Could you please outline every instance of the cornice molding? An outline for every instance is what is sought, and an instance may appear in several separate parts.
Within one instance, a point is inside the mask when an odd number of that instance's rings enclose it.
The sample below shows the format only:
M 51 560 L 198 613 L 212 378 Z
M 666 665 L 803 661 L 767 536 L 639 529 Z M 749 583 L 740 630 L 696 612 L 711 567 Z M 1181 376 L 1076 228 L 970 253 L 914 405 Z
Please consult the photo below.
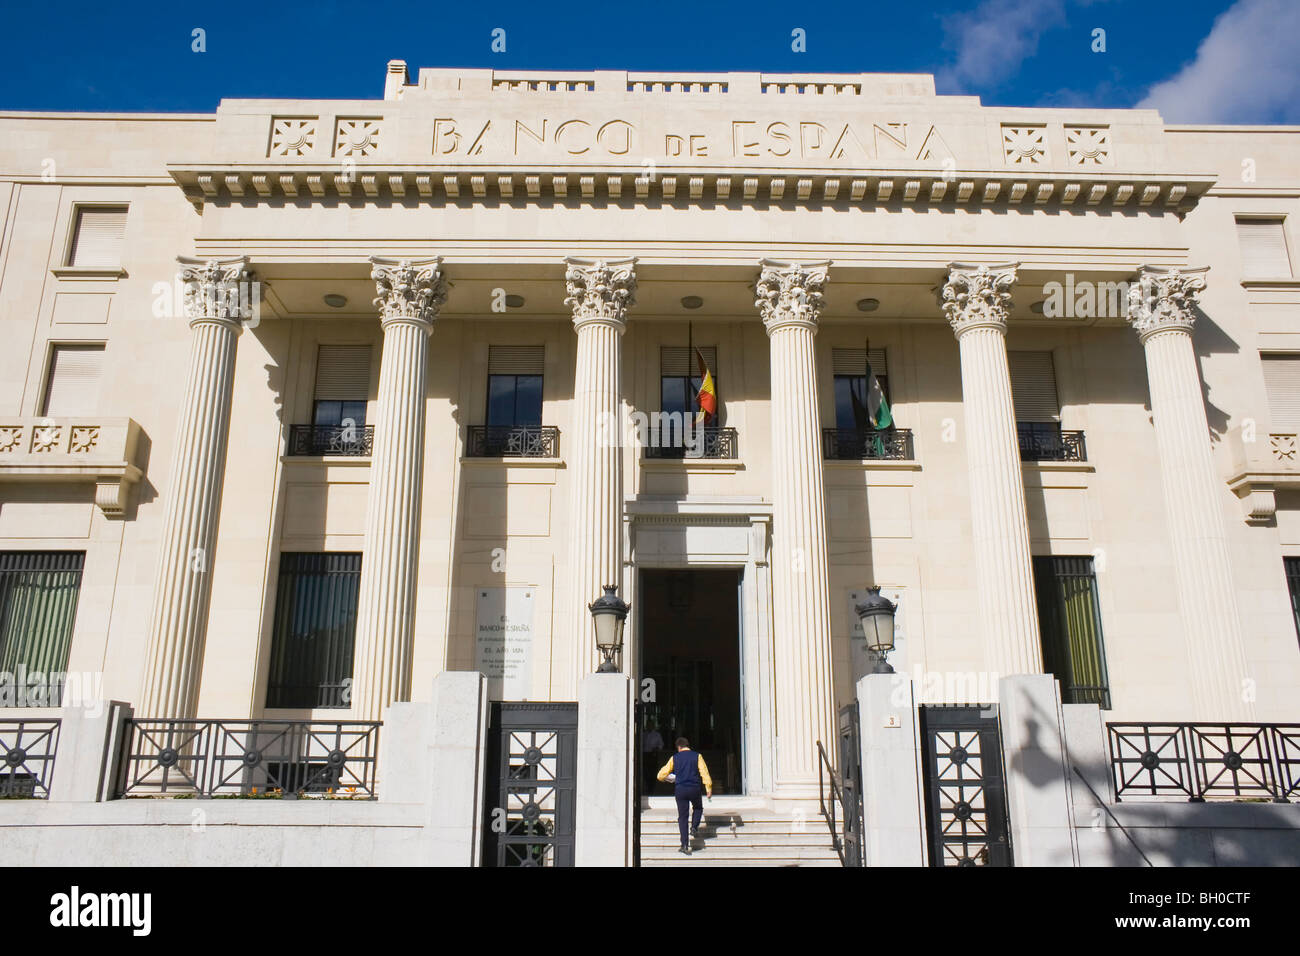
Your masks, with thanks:
M 1181 213 L 1191 210 L 1217 179 L 1213 175 L 1137 173 L 1000 170 L 949 171 L 932 168 L 806 168 L 661 165 L 649 178 L 641 166 L 369 164 L 325 165 L 268 160 L 264 163 L 212 165 L 168 164 L 173 179 L 197 208 L 209 202 L 307 200 L 450 204 L 492 202 L 593 202 L 646 204 L 659 202 L 883 206 L 918 205 L 968 207 L 1066 208 L 1079 211 L 1134 208 Z

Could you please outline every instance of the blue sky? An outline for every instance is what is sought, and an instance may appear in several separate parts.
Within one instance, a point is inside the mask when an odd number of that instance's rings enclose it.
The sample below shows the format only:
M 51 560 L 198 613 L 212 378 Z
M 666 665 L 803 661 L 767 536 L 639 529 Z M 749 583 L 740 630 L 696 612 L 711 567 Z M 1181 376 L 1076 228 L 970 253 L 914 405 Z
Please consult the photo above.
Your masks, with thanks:
M 817 0 L 739 3 L 563 0 L 544 3 L 316 3 L 298 6 L 226 0 L 220 4 L 83 3 L 7 5 L 1 42 L 0 109 L 122 111 L 212 111 L 223 97 L 378 98 L 387 59 L 405 59 L 409 65 L 514 69 L 757 70 L 772 72 L 926 72 L 936 74 L 939 92 L 977 94 L 987 105 L 1157 107 L 1169 122 L 1300 123 L 1300 0 L 995 0 L 825 3 Z M 491 52 L 491 30 L 506 30 L 506 52 Z M 206 52 L 192 52 L 191 30 L 206 30 Z M 793 29 L 806 31 L 806 52 L 792 51 Z M 1105 52 L 1093 52 L 1095 29 L 1105 30 Z

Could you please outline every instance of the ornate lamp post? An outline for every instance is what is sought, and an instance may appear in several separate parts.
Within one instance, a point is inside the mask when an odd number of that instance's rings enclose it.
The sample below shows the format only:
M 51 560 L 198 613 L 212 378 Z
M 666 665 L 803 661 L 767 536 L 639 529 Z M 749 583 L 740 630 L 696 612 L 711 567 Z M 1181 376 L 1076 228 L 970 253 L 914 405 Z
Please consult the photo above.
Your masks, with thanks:
M 620 669 L 614 657 L 622 653 L 624 626 L 631 606 L 617 596 L 617 585 L 604 585 L 604 594 L 595 601 L 588 605 L 593 621 L 595 632 L 595 642 L 602 656 L 602 662 L 596 673 L 618 673 Z
M 876 653 L 876 662 L 871 672 L 879 674 L 889 674 L 895 671 L 886 659 L 887 654 L 894 649 L 895 619 L 897 605 L 881 595 L 879 586 L 868 587 L 868 595 L 864 602 L 856 605 L 855 609 L 861 621 L 868 648 Z

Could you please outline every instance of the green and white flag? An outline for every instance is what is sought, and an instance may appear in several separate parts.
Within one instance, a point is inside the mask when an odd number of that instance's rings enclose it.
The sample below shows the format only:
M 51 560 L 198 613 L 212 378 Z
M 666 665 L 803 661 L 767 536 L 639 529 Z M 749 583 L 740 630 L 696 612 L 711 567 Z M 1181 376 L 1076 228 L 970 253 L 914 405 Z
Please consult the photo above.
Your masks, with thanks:
M 860 425 L 876 429 L 889 428 L 893 423 L 892 414 L 882 388 L 870 365 L 868 348 L 865 363 L 865 396 L 858 396 L 856 388 L 851 389 L 855 418 Z

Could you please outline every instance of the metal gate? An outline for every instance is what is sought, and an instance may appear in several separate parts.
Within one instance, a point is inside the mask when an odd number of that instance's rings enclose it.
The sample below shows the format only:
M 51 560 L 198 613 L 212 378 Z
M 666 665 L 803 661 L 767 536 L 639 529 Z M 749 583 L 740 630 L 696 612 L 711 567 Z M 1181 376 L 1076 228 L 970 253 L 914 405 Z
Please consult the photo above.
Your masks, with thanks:
M 488 866 L 573 866 L 575 861 L 575 828 L 578 704 L 572 703 L 536 702 L 492 702 L 490 707 L 485 804 L 483 865 Z
M 838 755 L 839 779 L 843 803 L 843 816 L 841 836 L 844 848 L 843 862 L 846 867 L 865 867 L 864 830 L 864 815 L 859 717 L 859 709 L 856 701 L 839 709 L 838 734 Z
M 932 866 L 1010 866 L 1012 861 L 999 730 L 995 707 L 985 705 L 920 707 L 920 723 L 923 748 L 926 811 L 930 842 L 930 862 Z

